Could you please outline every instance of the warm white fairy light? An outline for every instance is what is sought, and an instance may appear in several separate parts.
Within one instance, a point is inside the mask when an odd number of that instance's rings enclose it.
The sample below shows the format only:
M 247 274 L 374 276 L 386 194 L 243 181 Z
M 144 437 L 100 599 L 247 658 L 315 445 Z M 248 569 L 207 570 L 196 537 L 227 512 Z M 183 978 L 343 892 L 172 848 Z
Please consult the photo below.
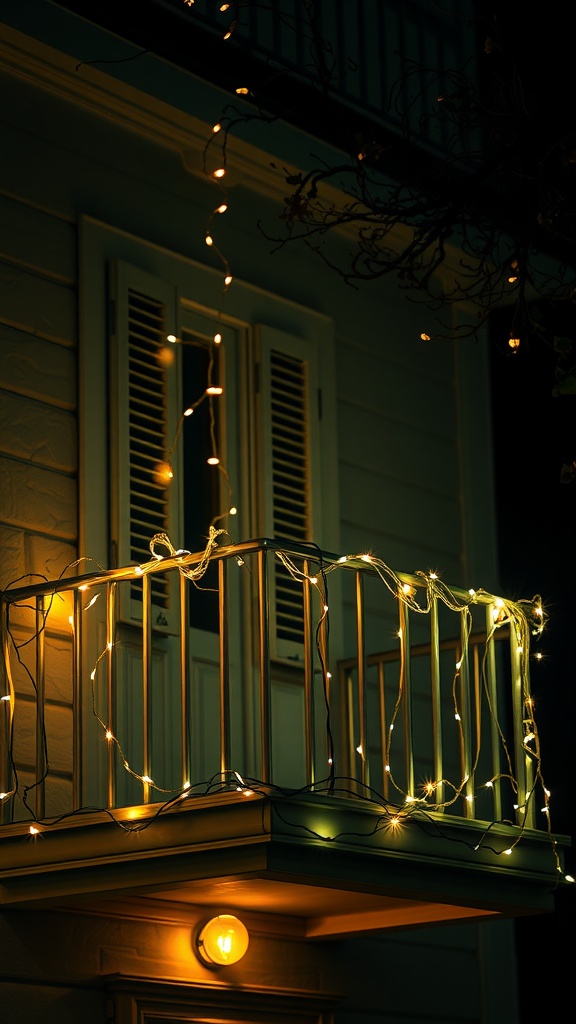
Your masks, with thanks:
M 215 345 L 219 345 L 222 341 L 222 336 L 220 333 L 216 333 L 213 338 L 214 343 Z
M 226 173 L 226 169 L 223 167 L 219 167 L 212 172 L 214 178 L 219 179 L 220 179 L 224 177 Z
M 217 456 L 211 456 L 206 459 L 208 465 L 214 465 L 214 466 L 219 464 L 220 460 Z
M 212 385 L 206 388 L 206 395 L 219 396 L 223 394 L 223 388 L 220 386 Z

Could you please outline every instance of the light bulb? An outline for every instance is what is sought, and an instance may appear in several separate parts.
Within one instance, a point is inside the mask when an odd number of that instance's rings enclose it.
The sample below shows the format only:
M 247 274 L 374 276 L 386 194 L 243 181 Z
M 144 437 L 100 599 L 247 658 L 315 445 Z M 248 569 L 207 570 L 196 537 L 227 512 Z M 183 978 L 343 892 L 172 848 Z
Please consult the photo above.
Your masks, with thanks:
M 212 966 L 223 966 L 237 963 L 246 953 L 249 943 L 249 936 L 245 925 L 233 915 L 223 914 L 211 919 L 202 928 L 197 938 L 196 947 L 200 958 L 206 963 Z

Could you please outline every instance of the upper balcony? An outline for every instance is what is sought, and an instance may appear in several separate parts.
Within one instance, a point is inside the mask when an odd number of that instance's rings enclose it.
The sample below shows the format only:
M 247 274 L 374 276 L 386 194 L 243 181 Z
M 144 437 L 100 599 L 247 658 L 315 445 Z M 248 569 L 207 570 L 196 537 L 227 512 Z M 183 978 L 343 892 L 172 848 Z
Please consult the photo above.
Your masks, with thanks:
M 441 921 L 552 911 L 554 888 L 563 881 L 563 852 L 569 841 L 553 834 L 529 677 L 532 644 L 544 625 L 538 600 L 516 604 L 484 592 L 449 588 L 435 573 L 399 574 L 370 554 L 337 558 L 308 545 L 288 546 L 266 539 L 218 548 L 214 532 L 204 553 L 175 552 L 165 535 L 153 539 L 149 563 L 9 588 L 1 594 L 4 667 L 1 683 L 1 901 L 4 906 L 130 899 L 214 906 L 278 916 L 301 936 L 326 937 Z

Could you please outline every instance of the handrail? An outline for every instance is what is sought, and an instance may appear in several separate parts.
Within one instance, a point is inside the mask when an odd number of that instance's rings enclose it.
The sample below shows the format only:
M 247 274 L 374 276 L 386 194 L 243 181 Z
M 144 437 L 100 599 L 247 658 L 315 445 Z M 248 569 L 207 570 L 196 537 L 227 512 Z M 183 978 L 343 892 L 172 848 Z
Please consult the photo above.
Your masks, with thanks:
M 263 785 L 286 785 L 284 761 L 294 760 L 287 786 L 315 790 L 325 784 L 333 793 L 337 775 L 350 778 L 353 790 L 401 806 L 414 802 L 430 811 L 478 818 L 477 801 L 482 803 L 480 818 L 513 819 L 524 827 L 535 827 L 533 791 L 539 775 L 539 750 L 532 709 L 528 664 L 530 636 L 541 624 L 541 610 L 532 602 L 507 602 L 487 592 L 448 587 L 433 574 L 395 572 L 372 555 L 336 556 L 313 545 L 261 538 L 193 553 L 174 550 L 161 535 L 169 554 L 160 558 L 154 538 L 148 563 L 11 587 L 0 593 L 2 637 L 7 680 L 1 702 L 8 710 L 0 726 L 9 755 L 0 766 L 0 814 L 9 821 L 8 801 L 16 792 L 13 765 L 26 780 L 24 813 L 43 819 L 63 804 L 78 810 L 91 792 L 108 808 L 153 802 L 162 794 L 216 780 L 247 775 Z M 197 650 L 198 638 L 189 627 L 187 588 L 196 568 L 212 561 L 218 568 L 218 631 L 209 656 Z M 352 588 L 352 620 L 344 622 L 342 640 L 355 654 L 338 662 L 335 682 L 330 671 L 324 587 L 327 574 L 341 570 Z M 295 654 L 277 653 L 274 614 L 274 589 L 278 572 L 288 572 L 301 588 L 301 644 Z M 181 573 L 177 629 L 154 622 L 150 575 L 175 571 Z M 387 612 L 398 621 L 397 638 L 379 653 L 369 653 L 368 615 L 382 610 L 368 594 L 369 579 L 383 581 Z M 243 567 L 253 560 L 250 607 L 241 625 L 231 629 L 231 559 Z M 140 580 L 139 620 L 123 620 L 117 589 Z M 57 645 L 69 653 L 70 684 L 58 679 L 56 696 L 50 660 Z M 104 587 L 104 606 L 98 627 L 82 604 L 82 593 Z M 53 596 L 73 593 L 71 625 L 54 620 Z M 238 630 L 252 632 L 253 660 L 237 659 Z M 440 606 L 457 615 L 452 637 L 442 635 Z M 288 701 L 291 730 L 302 729 L 286 742 L 281 701 Z M 155 777 L 158 763 L 169 779 L 166 789 Z M 418 638 L 424 615 L 430 623 L 427 640 Z M 23 665 L 21 651 L 34 652 L 33 668 Z M 34 715 L 34 749 L 25 743 Z M 490 790 L 492 810 L 487 809 L 486 787 Z M 322 737 L 323 720 L 328 717 L 328 732 Z

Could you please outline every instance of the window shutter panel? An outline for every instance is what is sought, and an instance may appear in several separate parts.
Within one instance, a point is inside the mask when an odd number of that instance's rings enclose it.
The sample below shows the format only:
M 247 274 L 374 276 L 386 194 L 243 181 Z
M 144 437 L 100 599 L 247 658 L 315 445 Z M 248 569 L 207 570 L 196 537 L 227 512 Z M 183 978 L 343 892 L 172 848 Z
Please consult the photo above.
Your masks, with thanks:
M 168 335 L 177 336 L 177 296 L 174 286 L 125 263 L 115 261 L 111 266 L 111 350 L 110 367 L 111 415 L 110 430 L 111 452 L 111 536 L 118 566 L 144 563 L 151 559 L 150 542 L 155 534 L 166 533 L 176 548 L 180 547 L 181 527 L 180 496 L 181 479 L 179 450 L 169 455 L 174 474 L 170 482 L 158 469 L 165 466 L 177 432 L 180 396 L 180 348 L 167 342 Z M 166 577 L 155 575 L 151 579 L 154 626 L 170 631 L 177 628 L 177 577 L 173 573 Z M 142 617 L 141 590 L 137 581 L 130 589 L 129 601 L 124 598 L 129 588 L 120 587 L 120 614 L 126 621 L 138 620 Z M 158 554 L 169 553 L 160 547 Z
M 282 543 L 315 542 L 315 530 L 319 512 L 320 496 L 314 492 L 317 475 L 318 374 L 316 350 L 313 343 L 264 326 L 258 326 L 257 331 L 260 372 L 260 477 L 262 484 L 262 516 L 261 533 Z M 275 563 L 271 600 L 273 655 L 278 658 L 299 659 L 302 655 L 302 586 L 282 567 Z

